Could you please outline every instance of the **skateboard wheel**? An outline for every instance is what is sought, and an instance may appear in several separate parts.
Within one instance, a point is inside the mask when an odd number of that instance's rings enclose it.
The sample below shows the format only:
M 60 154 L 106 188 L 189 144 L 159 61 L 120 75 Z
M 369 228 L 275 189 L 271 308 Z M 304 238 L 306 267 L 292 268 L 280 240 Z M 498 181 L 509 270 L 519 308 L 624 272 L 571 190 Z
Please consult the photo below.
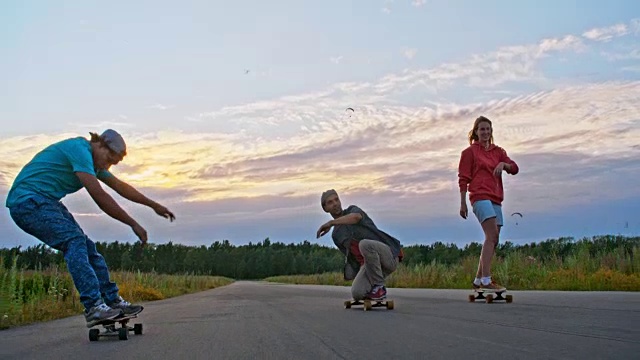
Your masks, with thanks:
M 493 301 L 493 294 L 490 294 L 486 295 L 486 303 L 492 303 Z
M 134 334 L 139 335 L 141 335 L 143 332 L 143 328 L 142 324 L 135 324 L 133 330 L 134 330 Z
M 119 329 L 118 330 L 118 334 L 119 340 L 128 340 L 128 329 L 126 328 L 121 328 Z
M 507 303 L 512 303 L 513 299 L 513 295 L 507 295 L 506 294 L 505 299 Z
M 97 341 L 99 338 L 99 330 L 97 329 L 90 329 L 89 334 L 89 340 L 92 341 Z
M 364 307 L 363 305 L 364 311 L 372 310 L 370 309 L 372 309 L 372 305 L 371 301 L 364 301 Z
M 468 296 L 468 301 L 470 302 L 474 302 L 475 300 L 475 296 L 471 294 L 469 295 Z
M 387 301 L 386 305 L 387 309 L 391 310 L 394 309 L 394 304 L 393 300 L 388 300 L 390 301 Z
M 344 301 L 344 305 L 345 309 L 350 309 L 351 307 L 351 301 Z

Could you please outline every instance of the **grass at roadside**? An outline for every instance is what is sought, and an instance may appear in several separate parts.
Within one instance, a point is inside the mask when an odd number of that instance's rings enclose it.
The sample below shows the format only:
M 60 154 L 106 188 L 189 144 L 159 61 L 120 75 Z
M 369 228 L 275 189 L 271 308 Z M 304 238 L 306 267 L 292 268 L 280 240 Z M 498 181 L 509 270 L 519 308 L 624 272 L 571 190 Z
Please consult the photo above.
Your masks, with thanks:
M 0 329 L 42 321 L 47 321 L 83 313 L 83 308 L 79 300 L 79 296 L 66 269 L 59 269 L 55 267 L 43 270 L 34 270 L 23 271 L 16 269 L 15 262 L 10 269 L 5 269 L 0 258 Z M 219 287 L 232 283 L 232 279 L 212 276 L 180 275 L 167 275 L 151 273 L 129 272 L 112 272 L 112 278 L 119 286 L 121 296 L 130 302 L 136 302 L 158 300 Z
M 554 258 L 546 261 L 542 261 L 517 253 L 510 254 L 503 258 L 495 258 L 492 265 L 493 277 L 501 284 L 512 290 L 561 290 L 584 291 L 640 291 L 640 248 L 634 248 L 630 254 L 620 250 L 606 254 L 591 256 L 588 251 L 580 251 L 564 259 Z M 386 286 L 401 288 L 429 288 L 470 289 L 477 267 L 478 258 L 474 257 L 467 257 L 457 264 L 449 266 L 435 262 L 410 266 L 400 265 L 397 270 L 387 279 Z M 351 285 L 350 281 L 343 280 L 342 272 L 320 274 L 270 277 L 266 281 L 299 284 L 338 285 Z

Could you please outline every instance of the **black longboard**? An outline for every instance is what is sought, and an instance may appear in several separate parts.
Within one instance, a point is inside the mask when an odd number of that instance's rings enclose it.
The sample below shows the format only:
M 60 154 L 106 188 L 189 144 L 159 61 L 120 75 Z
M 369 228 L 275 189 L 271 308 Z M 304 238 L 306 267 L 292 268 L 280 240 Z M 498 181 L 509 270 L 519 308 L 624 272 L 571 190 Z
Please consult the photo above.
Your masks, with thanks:
M 388 300 L 350 300 L 344 301 L 344 305 L 346 309 L 350 309 L 353 306 L 358 306 L 362 305 L 365 311 L 371 310 L 375 307 L 385 307 L 390 310 L 394 309 L 394 304 L 393 300 Z
M 474 289 L 474 293 L 468 295 L 469 302 L 474 302 L 477 300 L 485 300 L 486 303 L 491 303 L 495 301 L 504 301 L 507 303 L 513 302 L 513 295 L 505 295 L 503 298 L 502 294 L 506 292 L 506 290 L 501 291 L 497 291 L 482 289 Z
M 95 328 L 89 329 L 89 341 L 98 341 L 100 337 L 113 337 L 117 336 L 120 340 L 128 340 L 129 331 L 133 331 L 137 335 L 142 334 L 143 328 L 142 324 L 139 323 L 132 326 L 128 326 L 128 322 L 132 319 L 137 318 L 137 314 L 133 315 L 125 316 L 103 321 L 93 326 Z M 101 326 L 105 329 L 102 332 L 96 327 Z M 116 326 L 120 323 L 120 327 Z

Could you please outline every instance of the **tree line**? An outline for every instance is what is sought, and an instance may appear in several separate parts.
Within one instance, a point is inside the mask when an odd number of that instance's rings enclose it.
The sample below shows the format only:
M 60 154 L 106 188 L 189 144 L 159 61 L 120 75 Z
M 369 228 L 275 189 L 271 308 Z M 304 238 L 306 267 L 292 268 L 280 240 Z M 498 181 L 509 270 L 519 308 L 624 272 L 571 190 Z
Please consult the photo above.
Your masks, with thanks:
M 143 247 L 140 243 L 110 242 L 96 242 L 97 250 L 104 256 L 111 271 L 129 271 L 154 272 L 166 274 L 190 274 L 223 276 L 238 279 L 261 279 L 271 276 L 313 274 L 327 272 L 343 271 L 344 256 L 335 248 L 304 241 L 298 244 L 290 243 L 272 242 L 267 237 L 264 241 L 245 245 L 233 245 L 227 240 L 214 242 L 209 246 L 188 246 L 170 242 L 166 244 L 147 244 Z M 541 242 L 517 245 L 508 241 L 498 244 L 497 256 L 506 256 L 511 253 L 518 252 L 539 261 L 559 258 L 563 259 L 580 251 L 588 251 L 591 256 L 620 251 L 632 257 L 635 249 L 640 249 L 640 237 L 605 235 L 577 240 L 572 237 L 545 240 Z M 475 257 L 479 256 L 482 244 L 475 242 L 460 247 L 451 243 L 436 242 L 428 245 L 411 245 L 403 248 L 405 256 L 403 263 L 408 266 L 435 262 L 447 265 L 457 264 L 463 259 L 470 256 Z M 53 265 L 65 266 L 63 254 L 42 244 L 25 248 L 19 247 L 0 249 L 0 260 L 7 269 L 16 260 L 18 268 L 31 270 L 44 269 Z

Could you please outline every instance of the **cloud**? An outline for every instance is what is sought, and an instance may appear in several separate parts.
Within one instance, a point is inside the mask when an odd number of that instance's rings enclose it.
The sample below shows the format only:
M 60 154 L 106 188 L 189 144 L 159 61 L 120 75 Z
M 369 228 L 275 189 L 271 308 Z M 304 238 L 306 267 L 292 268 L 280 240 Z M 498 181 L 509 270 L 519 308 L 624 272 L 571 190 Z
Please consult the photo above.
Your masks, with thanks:
M 163 111 L 169 109 L 176 107 L 173 105 L 165 105 L 158 103 L 153 105 L 152 105 L 147 108 L 152 109 L 154 109 Z
M 496 51 L 479 55 L 472 55 L 469 60 L 458 63 L 445 63 L 434 68 L 411 71 L 401 74 L 393 74 L 385 76 L 377 85 L 378 89 L 383 92 L 389 92 L 413 86 L 431 85 L 437 88 L 447 88 L 457 84 L 479 87 L 493 87 L 507 82 L 539 80 L 543 75 L 535 68 L 538 62 L 552 53 L 567 51 L 580 51 L 585 48 L 581 39 L 571 34 L 563 37 L 545 39 L 534 45 L 526 45 L 502 47 Z
M 608 27 L 596 28 L 591 29 L 583 33 L 582 36 L 590 40 L 596 41 L 605 42 L 609 41 L 615 37 L 623 36 L 629 34 L 630 30 L 626 24 L 620 23 Z
M 403 50 L 403 54 L 406 58 L 410 60 L 414 58 L 417 53 L 417 49 L 413 48 L 407 48 Z
M 640 73 L 640 65 L 638 66 L 632 66 L 622 67 L 621 69 L 622 71 L 631 72 L 635 72 Z
M 278 231 L 290 229 L 287 224 L 293 216 L 311 227 L 322 219 L 316 197 L 328 187 L 335 188 L 351 201 L 386 210 L 384 217 L 397 223 L 422 218 L 433 220 L 458 211 L 457 164 L 461 152 L 468 144 L 466 137 L 474 118 L 481 114 L 493 119 L 495 139 L 521 167 L 521 174 L 504 177 L 509 201 L 532 212 L 546 212 L 552 203 L 555 208 L 625 197 L 640 197 L 640 187 L 629 181 L 640 169 L 638 140 L 640 133 L 640 81 L 614 81 L 565 85 L 552 84 L 551 89 L 517 90 L 500 86 L 508 82 L 528 83 L 546 77 L 537 65 L 554 54 L 584 51 L 590 38 L 566 35 L 542 40 L 533 44 L 503 47 L 491 52 L 473 55 L 466 60 L 441 64 L 435 67 L 387 75 L 375 81 L 338 83 L 321 90 L 217 109 L 187 117 L 199 126 L 195 132 L 168 130 L 138 133 L 132 129 L 126 134 L 130 153 L 112 172 L 160 202 L 166 203 L 186 215 L 181 226 L 220 226 L 218 237 L 233 236 L 226 224 L 248 236 L 265 235 L 263 229 L 248 230 L 245 221 L 263 225 L 281 224 Z M 7 188 L 23 164 L 45 145 L 77 133 L 0 138 L 0 189 Z M 482 100 L 453 100 L 435 95 L 447 88 L 499 96 Z M 418 102 L 405 101 L 395 96 L 412 89 L 425 100 Z M 93 214 L 95 209 L 77 207 L 77 214 Z M 345 117 L 345 107 L 355 108 L 353 116 Z M 83 215 L 84 221 L 99 221 Z
M 343 56 L 341 55 L 336 57 L 332 57 L 331 56 L 330 61 L 335 64 L 339 64 L 340 62 L 343 58 Z
M 83 131 L 100 132 L 104 129 L 110 128 L 119 129 L 131 129 L 135 128 L 135 124 L 128 122 L 124 122 L 121 120 L 126 120 L 126 117 L 121 117 L 124 115 L 119 115 L 117 119 L 115 118 L 105 121 L 101 121 L 93 123 L 69 123 L 69 125 L 79 131 L 81 130 Z
M 105 217 L 106 215 L 106 214 L 101 212 L 99 213 L 83 213 L 75 212 L 73 213 L 74 217 Z
M 386 14 L 390 14 L 391 12 L 391 4 L 395 3 L 394 2 L 394 0 L 383 0 L 383 6 L 381 9 L 382 12 Z
M 285 126 L 295 126 L 308 132 L 335 130 L 331 122 L 316 121 L 317 119 L 336 118 L 341 119 L 339 110 L 356 103 L 365 105 L 358 115 L 367 114 L 368 109 L 379 108 L 387 104 L 393 105 L 404 98 L 411 98 L 402 95 L 415 91 L 417 95 L 426 93 L 428 97 L 450 89 L 462 87 L 478 88 L 484 91 L 508 91 L 512 95 L 514 90 L 505 90 L 499 87 L 511 83 L 528 83 L 552 89 L 552 80 L 547 79 L 539 67 L 540 63 L 555 54 L 576 53 L 584 52 L 587 47 L 583 38 L 573 35 L 564 35 L 559 37 L 546 38 L 532 44 L 500 47 L 496 50 L 482 54 L 473 54 L 467 60 L 446 63 L 430 68 L 404 71 L 386 75 L 374 82 L 356 83 L 339 83 L 315 92 L 223 108 L 191 117 L 194 122 L 198 119 L 214 124 L 235 124 L 228 131 L 245 131 L 252 133 L 263 131 L 262 126 L 267 125 L 278 127 L 286 134 L 295 133 L 292 129 Z M 415 49 L 405 49 L 408 57 L 415 56 Z
M 426 0 L 412 0 L 412 6 L 416 7 L 420 7 L 426 4 Z
M 478 103 L 465 104 L 443 103 L 428 107 L 391 106 L 358 108 L 359 116 L 346 120 L 323 115 L 323 105 L 317 105 L 307 126 L 318 129 L 310 132 L 298 130 L 280 138 L 247 134 L 224 134 L 213 132 L 189 133 L 170 131 L 141 135 L 130 134 L 130 151 L 124 162 L 112 170 L 116 175 L 140 187 L 168 194 L 175 189 L 184 189 L 179 196 L 181 202 L 221 201 L 230 198 L 258 198 L 266 196 L 295 197 L 311 196 L 328 185 L 328 178 L 332 186 L 347 192 L 392 193 L 398 196 L 424 196 L 455 191 L 457 161 L 461 150 L 466 146 L 466 135 L 474 117 L 483 114 L 494 120 L 496 141 L 518 160 L 523 159 L 523 176 L 517 177 L 519 184 L 526 184 L 534 194 L 542 194 L 544 189 L 529 169 L 534 168 L 549 181 L 557 178 L 554 189 L 571 195 L 582 187 L 568 181 L 579 166 L 600 175 L 624 161 L 628 169 L 633 169 L 631 156 L 638 153 L 633 147 L 640 136 L 640 104 L 640 82 L 611 82 L 603 84 L 569 87 Z M 21 165 L 51 138 L 39 135 L 18 148 L 25 138 L 11 138 L 0 141 L 0 153 L 5 160 L 1 163 L 3 184 L 8 184 Z M 560 165 L 550 167 L 551 154 L 557 154 Z M 529 205 L 532 209 L 544 206 L 544 202 L 533 200 Z M 589 194 L 582 197 L 596 201 L 599 194 Z M 640 191 L 636 186 L 625 191 L 632 193 Z M 305 97 L 296 97 L 296 101 L 310 101 Z M 257 121 L 259 127 L 271 126 Z M 551 174 L 545 172 L 545 167 L 553 170 Z M 601 164 L 595 168 L 589 162 Z M 537 163 L 529 159 L 542 159 Z
M 631 49 L 624 53 L 619 53 L 621 52 L 613 53 L 608 51 L 604 51 L 600 53 L 610 61 L 634 60 L 640 60 L 640 48 L 633 48 L 635 49 Z

